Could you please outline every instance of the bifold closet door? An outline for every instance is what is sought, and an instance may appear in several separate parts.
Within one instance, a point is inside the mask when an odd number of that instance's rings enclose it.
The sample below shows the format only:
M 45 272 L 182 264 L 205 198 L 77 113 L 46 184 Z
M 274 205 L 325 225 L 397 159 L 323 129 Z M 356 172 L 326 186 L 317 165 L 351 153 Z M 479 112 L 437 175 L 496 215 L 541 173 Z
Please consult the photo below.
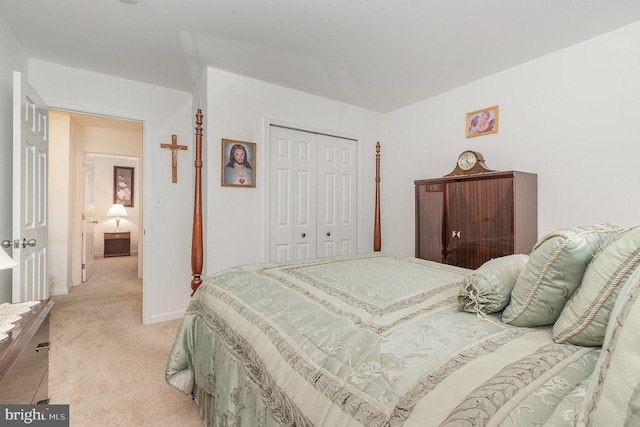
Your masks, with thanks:
M 317 135 L 312 133 L 272 126 L 270 132 L 270 152 L 269 175 L 270 179 L 269 208 L 269 260 L 273 262 L 308 259 L 316 257 L 316 169 Z
M 324 135 L 318 135 L 318 163 L 317 232 L 317 256 L 330 256 L 356 253 L 357 210 L 357 142 L 352 140 Z
M 273 262 L 308 259 L 317 257 L 353 253 L 357 250 L 357 141 L 275 126 L 270 127 L 269 192 L 269 260 Z

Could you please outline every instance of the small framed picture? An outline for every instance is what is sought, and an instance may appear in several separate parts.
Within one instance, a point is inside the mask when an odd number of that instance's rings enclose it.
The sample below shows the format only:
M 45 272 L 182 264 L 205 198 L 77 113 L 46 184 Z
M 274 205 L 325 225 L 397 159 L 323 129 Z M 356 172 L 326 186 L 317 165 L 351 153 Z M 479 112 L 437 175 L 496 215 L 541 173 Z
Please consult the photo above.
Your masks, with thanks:
M 134 207 L 134 167 L 114 166 L 114 185 L 113 204 L 122 204 L 126 207 Z
M 222 139 L 222 163 L 221 186 L 245 187 L 256 188 L 256 144 L 254 143 L 226 139 Z
M 494 106 L 487 108 L 471 112 L 466 114 L 466 137 L 468 138 L 490 134 L 498 132 L 499 106 Z

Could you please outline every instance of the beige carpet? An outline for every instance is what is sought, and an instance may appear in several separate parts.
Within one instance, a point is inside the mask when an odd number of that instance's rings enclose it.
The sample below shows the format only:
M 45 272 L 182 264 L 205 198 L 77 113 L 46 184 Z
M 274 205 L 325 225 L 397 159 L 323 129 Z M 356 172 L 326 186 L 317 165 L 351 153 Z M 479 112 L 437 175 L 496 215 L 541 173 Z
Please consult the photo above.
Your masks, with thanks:
M 52 297 L 55 303 L 52 309 L 50 339 L 52 345 L 50 353 L 49 394 L 52 404 L 70 404 L 70 425 L 79 427 L 118 426 L 202 426 L 196 405 L 189 397 L 165 383 L 164 374 L 167 358 L 180 320 L 148 325 L 142 325 L 142 283 L 137 277 L 137 257 L 96 258 L 96 273 L 83 285 L 74 287 L 68 295 Z M 185 291 L 188 286 L 188 277 L 185 281 Z

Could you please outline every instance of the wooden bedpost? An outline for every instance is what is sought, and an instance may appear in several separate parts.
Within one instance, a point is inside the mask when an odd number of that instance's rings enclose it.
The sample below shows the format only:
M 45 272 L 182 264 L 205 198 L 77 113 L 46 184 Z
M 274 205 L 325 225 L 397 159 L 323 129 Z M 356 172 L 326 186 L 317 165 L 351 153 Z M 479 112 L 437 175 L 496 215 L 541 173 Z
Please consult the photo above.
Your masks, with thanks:
M 202 131 L 203 117 L 202 110 L 198 109 L 196 115 L 196 120 L 195 161 L 195 185 L 194 208 L 192 243 L 192 270 L 193 278 L 191 282 L 192 296 L 202 282 L 201 276 L 203 264 L 203 242 L 202 219 L 202 168 L 203 164 L 202 159 Z
M 374 251 L 381 251 L 381 234 L 380 211 L 380 144 L 381 143 L 377 142 L 376 147 L 376 177 L 375 208 L 374 231 Z

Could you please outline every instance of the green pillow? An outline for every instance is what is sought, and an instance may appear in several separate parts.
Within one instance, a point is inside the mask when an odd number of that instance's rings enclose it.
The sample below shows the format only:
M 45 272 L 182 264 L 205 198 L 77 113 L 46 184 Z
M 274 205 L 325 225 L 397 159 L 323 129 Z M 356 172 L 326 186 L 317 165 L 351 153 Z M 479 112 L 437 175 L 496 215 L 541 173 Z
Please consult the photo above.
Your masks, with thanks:
M 639 346 L 640 340 L 640 295 L 640 268 L 637 268 L 621 290 L 613 309 L 607 328 L 601 354 L 590 381 L 583 403 L 582 411 L 578 415 L 577 425 L 586 426 L 640 426 L 640 350 Z
M 609 318 L 619 292 L 635 269 L 640 265 L 640 226 L 635 226 L 616 235 L 606 242 L 596 254 L 585 272 L 582 282 L 576 292 L 566 304 L 553 328 L 553 340 L 558 343 L 568 342 L 576 345 L 593 346 L 599 346 L 603 344 L 605 332 Z
M 515 254 L 493 259 L 485 263 L 473 272 L 465 276 L 462 283 L 458 300 L 462 309 L 469 312 L 490 314 L 501 311 L 509 302 L 512 289 L 529 259 L 529 255 Z
M 585 270 L 595 253 L 605 241 L 622 230 L 619 226 L 608 224 L 566 228 L 546 235 L 534 246 L 527 265 L 515 284 L 509 305 L 505 309 L 502 315 L 503 322 L 517 326 L 532 327 L 553 324 L 559 316 L 566 302 L 579 285 Z

